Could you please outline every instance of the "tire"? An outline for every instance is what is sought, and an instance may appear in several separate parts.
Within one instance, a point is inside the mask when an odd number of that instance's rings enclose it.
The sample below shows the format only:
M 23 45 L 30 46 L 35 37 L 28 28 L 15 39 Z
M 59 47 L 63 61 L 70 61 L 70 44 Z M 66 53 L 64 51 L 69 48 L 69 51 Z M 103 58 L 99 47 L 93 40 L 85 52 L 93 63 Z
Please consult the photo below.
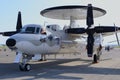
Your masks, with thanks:
M 31 65 L 29 64 L 25 64 L 24 69 L 26 71 L 30 71 L 31 69 Z
M 93 63 L 97 63 L 98 62 L 98 58 L 96 54 L 94 54 L 93 59 Z
M 20 71 L 24 71 L 24 68 L 22 64 L 19 64 L 19 67 Z

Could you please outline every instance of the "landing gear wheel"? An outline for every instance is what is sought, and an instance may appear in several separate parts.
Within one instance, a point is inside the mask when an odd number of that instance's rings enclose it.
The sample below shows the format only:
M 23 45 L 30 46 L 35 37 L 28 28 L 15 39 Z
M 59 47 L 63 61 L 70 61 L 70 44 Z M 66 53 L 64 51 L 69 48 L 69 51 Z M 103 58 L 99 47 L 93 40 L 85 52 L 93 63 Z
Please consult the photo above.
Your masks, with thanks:
M 31 66 L 32 65 L 28 64 L 23 65 L 25 64 L 20 64 L 19 67 L 20 70 L 23 71 L 30 71 L 31 70 Z
M 31 69 L 31 65 L 30 64 L 26 64 L 24 67 L 25 71 L 30 71 Z
M 18 65 L 20 66 L 19 67 L 20 71 L 24 71 L 24 67 L 22 63 Z
M 98 56 L 95 54 L 94 53 L 93 59 L 93 63 L 98 63 Z

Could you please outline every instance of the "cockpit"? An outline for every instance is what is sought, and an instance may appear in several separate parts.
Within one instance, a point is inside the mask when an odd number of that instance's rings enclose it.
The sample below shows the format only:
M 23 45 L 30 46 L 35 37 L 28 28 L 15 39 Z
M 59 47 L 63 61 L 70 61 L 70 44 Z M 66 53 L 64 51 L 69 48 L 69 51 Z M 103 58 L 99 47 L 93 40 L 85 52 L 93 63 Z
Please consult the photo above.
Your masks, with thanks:
M 34 24 L 28 24 L 30 25 L 26 25 L 22 28 L 20 33 L 35 34 L 46 34 L 46 32 L 44 28 L 42 28 L 42 26 Z

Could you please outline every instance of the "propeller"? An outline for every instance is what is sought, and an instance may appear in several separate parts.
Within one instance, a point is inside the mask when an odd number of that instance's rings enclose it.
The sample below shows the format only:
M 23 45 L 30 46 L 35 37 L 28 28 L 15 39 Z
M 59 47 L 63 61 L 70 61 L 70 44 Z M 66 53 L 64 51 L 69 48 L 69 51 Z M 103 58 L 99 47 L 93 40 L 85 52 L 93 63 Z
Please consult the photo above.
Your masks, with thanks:
M 87 11 L 86 22 L 87 28 L 86 29 L 84 28 L 70 28 L 64 31 L 71 34 L 82 34 L 87 33 L 88 37 L 87 38 L 87 47 L 86 45 L 88 57 L 92 57 L 93 52 L 94 40 L 94 33 L 102 33 L 115 32 L 119 30 L 120 30 L 120 27 L 114 26 L 116 25 L 112 26 L 94 26 L 94 28 L 92 28 L 92 25 L 94 25 L 93 10 L 92 4 L 88 4 Z M 117 35 L 116 38 L 118 37 Z
M 2 34 L 4 36 L 11 36 L 15 34 L 20 32 L 20 30 L 22 27 L 22 21 L 21 16 L 21 12 L 19 10 L 18 15 L 16 28 L 16 31 L 12 31 L 4 32 L 0 32 L 0 34 Z
M 92 4 L 88 4 L 87 12 L 86 25 L 88 26 L 86 30 L 87 36 L 88 34 L 87 41 L 87 51 L 88 57 L 92 57 L 93 52 L 94 40 L 94 33 L 102 33 L 111 32 L 115 32 L 116 34 L 116 36 L 118 44 L 119 46 L 119 39 L 118 38 L 117 31 L 120 30 L 120 28 L 115 26 L 116 25 L 112 26 L 94 26 L 96 27 L 92 28 L 91 29 L 92 25 L 94 25 L 93 11 L 93 9 Z

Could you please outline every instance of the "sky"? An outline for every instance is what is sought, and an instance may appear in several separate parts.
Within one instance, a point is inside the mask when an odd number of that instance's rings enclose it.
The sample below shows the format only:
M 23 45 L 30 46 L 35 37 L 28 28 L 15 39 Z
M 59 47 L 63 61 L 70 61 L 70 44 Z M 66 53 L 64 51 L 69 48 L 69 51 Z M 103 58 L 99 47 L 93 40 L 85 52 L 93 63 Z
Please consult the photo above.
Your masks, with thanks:
M 68 26 L 69 22 L 70 21 L 66 21 L 53 19 L 46 18 L 40 15 L 40 11 L 47 8 L 56 6 L 71 5 L 86 5 L 90 3 L 94 6 L 97 7 L 99 7 L 106 10 L 107 12 L 107 14 L 101 17 L 95 19 L 95 25 L 110 25 L 112 26 L 114 22 L 117 25 L 115 26 L 120 26 L 120 7 L 119 0 L 88 0 L 0 0 L 0 28 L 0 32 L 8 31 L 12 31 L 16 29 L 16 24 L 18 11 L 21 11 L 22 15 L 22 21 L 23 25 L 28 24 L 39 24 L 43 25 L 45 21 L 46 22 L 50 24 L 52 23 L 57 24 L 63 25 L 67 24 Z M 8 38 L 0 36 L 0 44 L 5 44 L 5 40 Z M 85 20 L 81 20 L 83 21 L 78 21 L 78 24 L 81 26 L 86 26 Z M 116 37 L 111 37 L 114 38 Z

